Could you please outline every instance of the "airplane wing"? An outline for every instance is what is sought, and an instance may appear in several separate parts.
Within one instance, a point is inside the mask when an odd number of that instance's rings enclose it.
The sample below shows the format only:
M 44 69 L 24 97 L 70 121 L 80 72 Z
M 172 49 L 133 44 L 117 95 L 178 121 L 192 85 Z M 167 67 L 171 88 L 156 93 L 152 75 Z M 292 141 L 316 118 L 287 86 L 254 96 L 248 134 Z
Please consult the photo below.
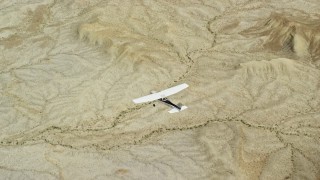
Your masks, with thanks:
M 145 96 L 138 98 L 133 100 L 133 102 L 137 104 L 138 103 L 142 103 L 156 100 L 172 95 L 177 93 L 188 87 L 189 86 L 185 83 L 174 87 L 169 88 L 165 90 L 161 91 L 160 92 Z
M 133 102 L 137 104 L 138 103 L 142 103 L 152 101 L 157 100 L 162 98 L 160 94 L 156 93 L 154 94 L 153 94 L 141 97 L 133 100 Z

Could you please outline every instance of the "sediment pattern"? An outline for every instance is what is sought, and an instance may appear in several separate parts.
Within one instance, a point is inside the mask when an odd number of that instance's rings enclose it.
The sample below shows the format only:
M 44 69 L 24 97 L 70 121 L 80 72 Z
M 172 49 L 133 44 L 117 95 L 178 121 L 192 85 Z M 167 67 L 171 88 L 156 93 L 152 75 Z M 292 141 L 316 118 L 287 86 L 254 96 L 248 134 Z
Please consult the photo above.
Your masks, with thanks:
M 312 0 L 296 1 L 213 1 L 145 1 L 141 0 L 123 1 L 74 0 L 60 1 L 17 1 L 1 0 L 0 5 L 0 113 L 0 175 L 6 179 L 297 179 L 320 179 L 320 173 L 320 30 L 320 3 Z M 173 102 L 181 102 L 189 107 L 186 111 L 174 114 L 167 113 L 168 108 L 159 104 L 153 107 L 151 103 L 136 105 L 130 100 L 147 94 L 152 90 L 160 90 L 184 82 L 190 85 L 188 89 L 171 97 Z

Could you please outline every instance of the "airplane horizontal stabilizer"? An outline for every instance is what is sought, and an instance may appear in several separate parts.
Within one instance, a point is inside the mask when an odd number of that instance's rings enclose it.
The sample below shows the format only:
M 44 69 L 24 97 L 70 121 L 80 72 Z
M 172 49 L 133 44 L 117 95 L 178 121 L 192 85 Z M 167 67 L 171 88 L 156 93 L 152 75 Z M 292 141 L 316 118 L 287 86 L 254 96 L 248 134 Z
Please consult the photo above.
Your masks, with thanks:
M 171 113 L 176 113 L 184 110 L 188 108 L 187 106 L 182 106 L 180 110 L 176 108 L 173 108 L 169 111 L 167 112 Z

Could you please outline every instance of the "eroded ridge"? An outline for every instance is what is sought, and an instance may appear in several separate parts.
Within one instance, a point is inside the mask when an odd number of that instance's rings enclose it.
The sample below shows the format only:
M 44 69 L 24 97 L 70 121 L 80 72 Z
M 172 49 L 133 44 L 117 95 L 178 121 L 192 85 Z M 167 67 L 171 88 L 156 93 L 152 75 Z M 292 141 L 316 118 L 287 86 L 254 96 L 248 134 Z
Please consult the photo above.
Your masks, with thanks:
M 212 179 L 320 179 L 320 128 L 319 15 L 320 9 L 319 2 L 309 0 L 299 1 L 258 1 L 254 0 L 228 1 L 217 0 L 213 1 L 169 1 L 165 0 L 155 1 L 136 0 L 128 1 L 111 0 L 105 1 L 94 0 L 36 1 L 17 1 L 1 0 L 0 7 L 0 173 L 6 179 Z M 180 94 L 171 97 L 174 102 L 182 102 L 188 106 L 188 110 L 172 115 L 167 113 L 168 108 L 156 103 L 154 108 L 151 103 L 136 105 L 130 101 L 137 97 L 178 84 L 184 82 L 191 86 Z
M 246 30 L 241 33 L 247 35 L 255 35 L 265 37 L 264 47 L 274 51 L 283 51 L 292 53 L 301 58 L 305 59 L 305 60 L 309 58 L 311 61 L 319 65 L 320 51 L 320 38 L 319 40 L 320 34 L 320 21 L 318 18 L 312 19 L 305 14 L 305 17 L 301 16 L 297 16 L 284 13 L 272 13 L 269 18 L 263 21 L 259 22 L 253 27 Z

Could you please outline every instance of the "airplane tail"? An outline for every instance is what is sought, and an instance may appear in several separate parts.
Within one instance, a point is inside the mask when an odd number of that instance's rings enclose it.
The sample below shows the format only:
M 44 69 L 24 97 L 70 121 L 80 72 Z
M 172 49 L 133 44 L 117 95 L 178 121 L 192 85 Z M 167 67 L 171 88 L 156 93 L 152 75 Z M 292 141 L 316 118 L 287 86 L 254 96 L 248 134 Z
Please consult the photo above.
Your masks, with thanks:
M 188 108 L 187 106 L 184 106 L 180 104 L 178 105 L 181 109 L 180 110 L 176 108 L 173 108 L 169 111 L 167 112 L 172 113 L 176 113 L 184 110 Z

